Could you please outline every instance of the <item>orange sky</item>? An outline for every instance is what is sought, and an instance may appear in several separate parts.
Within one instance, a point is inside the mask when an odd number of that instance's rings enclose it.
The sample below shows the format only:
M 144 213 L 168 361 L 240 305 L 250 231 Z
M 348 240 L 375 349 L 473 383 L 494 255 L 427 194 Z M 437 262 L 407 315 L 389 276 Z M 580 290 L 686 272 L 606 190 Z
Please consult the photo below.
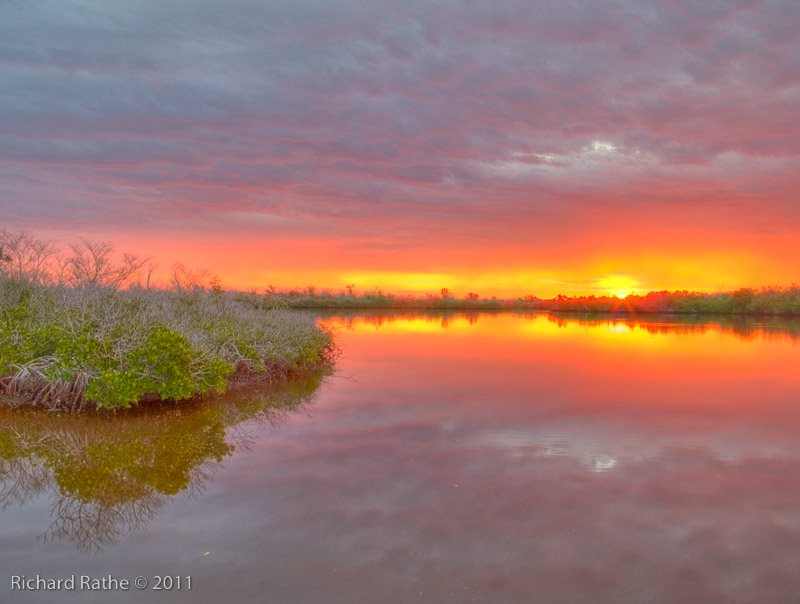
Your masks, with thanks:
M 683 289 L 704 291 L 791 284 L 800 280 L 800 95 L 796 79 L 800 55 L 800 4 L 781 0 L 767 11 L 758 3 L 645 3 L 621 0 L 609 11 L 590 0 L 562 3 L 441 4 L 412 0 L 361 5 L 257 3 L 238 13 L 212 1 L 181 7 L 173 35 L 163 36 L 161 5 L 143 5 L 135 12 L 110 3 L 68 15 L 17 2 L 0 19 L 3 115 L 0 142 L 0 227 L 27 230 L 65 243 L 82 236 L 113 241 L 119 249 L 157 258 L 162 279 L 175 261 L 212 272 L 229 288 L 296 287 L 380 289 L 400 294 L 452 293 L 498 296 L 623 293 Z
M 664 289 L 714 292 L 747 286 L 790 285 L 799 265 L 791 250 L 800 249 L 800 237 L 792 235 L 751 237 L 747 247 L 729 248 L 724 239 L 717 244 L 709 233 L 706 247 L 684 248 L 680 242 L 676 248 L 649 246 L 643 240 L 658 237 L 659 231 L 640 233 L 641 243 L 632 242 L 623 231 L 609 235 L 610 243 L 602 245 L 591 241 L 554 250 L 498 244 L 469 247 L 424 248 L 405 250 L 400 254 L 391 249 L 351 250 L 352 240 L 294 238 L 275 241 L 214 234 L 148 238 L 119 232 L 112 237 L 120 249 L 147 250 L 161 263 L 157 275 L 163 279 L 174 262 L 180 261 L 193 268 L 203 268 L 220 277 L 226 287 L 241 289 L 262 288 L 273 285 L 280 289 L 310 286 L 341 292 L 347 284 L 355 284 L 357 292 L 377 289 L 403 295 L 437 294 L 445 287 L 458 297 L 474 291 L 484 297 L 501 297 L 600 294 L 624 295 Z

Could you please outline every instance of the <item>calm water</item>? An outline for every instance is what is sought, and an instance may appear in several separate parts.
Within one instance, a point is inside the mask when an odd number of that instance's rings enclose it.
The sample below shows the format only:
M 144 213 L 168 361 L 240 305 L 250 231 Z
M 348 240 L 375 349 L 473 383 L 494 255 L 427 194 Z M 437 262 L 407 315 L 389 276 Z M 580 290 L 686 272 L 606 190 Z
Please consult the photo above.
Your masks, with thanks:
M 63 417 L 5 411 L 0 414 L 0 602 L 211 602 L 339 603 L 428 602 L 539 603 L 800 602 L 800 323 L 700 323 L 562 318 L 487 314 L 463 315 L 327 317 L 344 352 L 335 375 L 302 381 L 268 395 L 248 395 L 168 412 L 138 413 L 115 419 Z M 11 592 L 11 575 L 38 575 L 48 578 L 90 577 L 192 576 L 190 592 Z

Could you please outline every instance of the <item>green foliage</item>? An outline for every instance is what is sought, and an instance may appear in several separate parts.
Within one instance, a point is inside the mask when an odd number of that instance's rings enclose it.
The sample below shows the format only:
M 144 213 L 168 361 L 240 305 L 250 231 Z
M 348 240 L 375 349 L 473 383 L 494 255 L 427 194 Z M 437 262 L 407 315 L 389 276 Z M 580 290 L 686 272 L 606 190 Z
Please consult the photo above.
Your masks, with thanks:
M 16 442 L 12 435 L 8 432 L 4 431 L 0 431 L 0 459 L 9 459 L 13 458 L 16 452 Z
M 155 395 L 164 400 L 171 399 L 178 400 L 190 398 L 195 392 L 224 391 L 226 376 L 233 372 L 233 367 L 220 359 L 215 359 L 205 364 L 198 362 L 199 351 L 193 350 L 186 338 L 180 334 L 160 326 L 152 331 L 144 344 L 128 353 L 121 368 L 104 368 L 100 373 L 99 378 L 92 381 L 87 388 L 86 396 L 100 407 L 110 408 L 131 406 L 146 395 Z
M 731 300 L 737 312 L 742 313 L 746 313 L 756 298 L 756 292 L 754 289 L 746 288 L 742 288 L 732 293 Z
M 212 392 L 223 393 L 235 368 L 244 367 L 252 374 L 286 375 L 327 361 L 332 351 L 332 336 L 307 318 L 245 303 L 227 292 L 195 290 L 183 294 L 143 289 L 120 291 L 24 286 L 0 278 L 0 388 L 49 407 L 75 407 L 86 402 L 101 409 L 127 408 L 143 399 L 182 400 Z

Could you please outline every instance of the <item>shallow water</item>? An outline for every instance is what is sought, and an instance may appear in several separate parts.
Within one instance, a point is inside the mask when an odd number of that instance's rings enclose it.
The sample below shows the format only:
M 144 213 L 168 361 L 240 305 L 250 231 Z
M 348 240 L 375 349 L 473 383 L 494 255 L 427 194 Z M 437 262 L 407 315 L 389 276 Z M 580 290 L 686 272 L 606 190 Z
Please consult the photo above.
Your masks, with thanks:
M 786 321 L 690 322 L 668 318 L 633 320 L 502 314 L 375 315 L 323 318 L 335 331 L 343 354 L 334 376 L 315 376 L 267 395 L 241 393 L 229 400 L 114 418 L 53 416 L 5 411 L 0 415 L 0 602 L 437 602 L 536 603 L 794 602 L 800 594 L 800 324 Z M 149 578 L 145 591 L 11 591 L 11 575 L 36 577 Z M 155 575 L 184 577 L 182 591 L 151 591 Z

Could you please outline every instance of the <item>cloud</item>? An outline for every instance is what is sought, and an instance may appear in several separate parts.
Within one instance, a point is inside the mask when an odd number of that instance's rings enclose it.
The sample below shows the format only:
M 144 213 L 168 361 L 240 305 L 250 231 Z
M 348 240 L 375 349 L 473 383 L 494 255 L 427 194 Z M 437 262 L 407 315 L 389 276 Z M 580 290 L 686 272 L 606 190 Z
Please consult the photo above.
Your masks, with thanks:
M 589 213 L 685 210 L 686 220 L 695 220 L 699 208 L 726 208 L 722 221 L 744 225 L 757 206 L 762 220 L 778 226 L 788 215 L 796 228 L 796 151 L 800 142 L 800 89 L 795 76 L 800 65 L 800 7 L 789 1 L 751 0 L 702 4 L 619 0 L 601 6 L 588 0 L 536 5 L 511 1 L 488 5 L 451 2 L 281 2 L 236 6 L 211 2 L 134 2 L 119 6 L 96 2 L 6 3 L 0 9 L 0 95 L 3 117 L 0 156 L 7 178 L 0 185 L 4 218 L 15 225 L 79 227 L 82 220 L 117 229 L 135 229 L 167 219 L 220 224 L 218 216 L 257 211 L 291 218 L 299 231 L 356 237 L 366 227 L 389 238 L 397 225 L 434 231 L 514 233 L 521 220 L 532 234 L 555 228 L 573 237 L 566 215 Z M 266 220 L 265 230 L 281 222 Z

